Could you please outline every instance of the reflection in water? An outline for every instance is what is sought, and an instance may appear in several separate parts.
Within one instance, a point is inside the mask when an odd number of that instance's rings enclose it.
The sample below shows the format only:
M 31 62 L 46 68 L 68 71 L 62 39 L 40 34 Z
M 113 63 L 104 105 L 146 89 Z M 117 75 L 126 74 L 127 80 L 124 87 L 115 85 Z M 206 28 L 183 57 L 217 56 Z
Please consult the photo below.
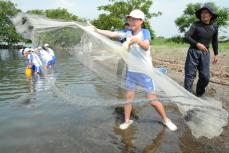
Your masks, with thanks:
M 55 79 L 54 74 L 40 75 L 42 74 L 35 74 L 30 77 L 27 77 L 26 79 L 29 85 L 29 89 L 30 93 L 33 93 L 45 90 L 47 90 L 52 87 L 52 86 L 55 82 Z
M 124 130 L 120 130 L 119 127 L 120 121 L 117 121 L 116 119 L 115 126 L 113 129 L 113 131 L 114 131 L 116 135 L 120 135 L 121 137 L 121 142 L 124 144 L 124 148 L 122 148 L 122 152 L 125 153 L 130 153 L 134 151 L 135 147 L 133 142 L 134 140 L 134 136 L 136 132 L 136 130 L 134 126 L 130 126 L 128 129 Z
M 41 91 L 42 85 L 43 84 L 39 74 L 35 74 L 30 77 L 26 77 L 27 83 L 28 81 L 28 86 L 29 92 L 27 93 L 28 95 L 24 101 L 23 99 L 23 104 L 28 106 L 32 104 L 36 101 L 36 95 L 35 93 L 39 91 L 40 89 Z
M 9 59 L 10 57 L 10 53 L 8 49 L 1 49 L 0 54 L 0 60 L 3 60 L 4 61 Z
M 39 74 L 35 74 L 35 75 L 30 76 L 32 77 L 27 77 L 26 79 L 28 83 L 29 88 L 29 92 L 31 93 L 35 93 L 36 92 L 36 88 L 37 88 L 36 84 L 39 84 L 40 78 Z
M 129 129 L 123 130 L 119 129 L 120 122 L 123 122 L 123 108 L 119 107 L 116 107 L 114 112 L 115 114 L 115 125 L 113 128 L 114 133 L 121 136 L 121 141 L 124 145 L 125 146 L 121 149 L 123 153 L 129 153 L 136 152 L 137 149 L 134 143 L 136 138 L 136 136 L 135 136 L 138 130 L 136 129 L 138 128 L 133 125 L 128 128 Z M 165 127 L 163 126 L 161 126 L 161 130 L 160 131 L 157 135 L 156 138 L 153 139 L 153 143 L 148 145 L 144 147 L 143 152 L 146 153 L 153 153 L 160 147 L 161 143 L 164 138 L 165 131 Z M 137 116 L 134 112 L 133 114 L 132 112 L 131 117 L 136 119 L 134 120 L 136 121 L 138 117 L 135 116 Z M 161 122 L 157 121 L 153 121 L 156 123 Z M 150 131 L 146 131 L 144 132 L 148 132 Z
M 39 97 L 39 95 L 35 95 L 38 93 L 42 91 L 46 91 L 50 89 L 53 85 L 55 82 L 54 70 L 52 69 L 50 70 L 49 70 L 47 74 L 33 74 L 32 76 L 28 77 L 26 75 L 26 80 L 28 84 L 28 86 L 29 92 L 27 93 L 28 95 L 25 99 L 24 101 L 23 99 L 23 104 L 28 105 L 32 104 L 36 101 L 36 97 Z
M 143 153 L 153 153 L 158 149 L 156 148 L 160 147 L 161 143 L 164 138 L 165 132 L 165 128 L 164 126 L 156 137 L 157 138 L 153 139 L 153 143 L 149 145 L 148 145 L 144 148 Z

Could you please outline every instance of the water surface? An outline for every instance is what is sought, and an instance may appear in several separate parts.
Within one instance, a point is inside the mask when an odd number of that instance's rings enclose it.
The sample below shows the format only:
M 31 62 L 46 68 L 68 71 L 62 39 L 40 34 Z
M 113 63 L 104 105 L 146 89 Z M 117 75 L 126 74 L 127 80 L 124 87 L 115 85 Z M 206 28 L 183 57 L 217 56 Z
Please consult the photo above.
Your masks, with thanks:
M 221 152 L 226 149 L 219 146 L 211 146 L 208 139 L 204 139 L 196 140 L 191 134 L 190 130 L 186 126 L 182 117 L 174 105 L 166 105 L 167 113 L 178 126 L 179 130 L 176 132 L 172 132 L 162 126 L 160 117 L 157 114 L 149 105 L 136 105 L 133 117 L 135 121 L 132 127 L 127 130 L 123 131 L 118 128 L 119 124 L 123 121 L 123 111 L 121 106 L 83 106 L 82 103 L 88 103 L 87 99 L 93 99 L 92 102 L 100 101 L 105 98 L 114 99 L 123 99 L 124 93 L 104 82 L 86 67 L 81 64 L 65 50 L 61 50 L 57 51 L 57 62 L 54 69 L 45 75 L 26 78 L 24 73 L 25 61 L 23 57 L 19 54 L 17 50 L 0 50 L 0 148 L 0 152 L 5 153 L 53 153 L 51 152 L 60 153 L 66 152 L 71 153 L 75 152 L 90 153 L 111 153 L 148 152 Z M 77 100 L 75 95 L 79 95 L 88 98 Z M 61 94 L 65 89 L 69 92 Z M 73 102 L 68 102 L 71 97 Z

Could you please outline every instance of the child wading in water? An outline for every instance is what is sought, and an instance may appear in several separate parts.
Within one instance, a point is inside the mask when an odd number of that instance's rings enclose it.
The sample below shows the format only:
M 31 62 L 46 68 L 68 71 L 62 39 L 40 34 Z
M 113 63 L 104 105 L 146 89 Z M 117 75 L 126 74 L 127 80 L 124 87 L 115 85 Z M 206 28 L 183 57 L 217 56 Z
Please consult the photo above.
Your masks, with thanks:
M 56 57 L 54 52 L 49 46 L 49 44 L 45 44 L 43 47 L 43 49 L 49 53 L 52 57 L 52 59 L 51 64 L 54 65 L 56 61 Z
M 112 38 L 116 38 L 123 39 L 130 35 L 131 34 L 130 40 L 128 44 L 129 53 L 138 58 L 142 62 L 145 67 L 149 67 L 149 66 L 153 68 L 152 63 L 152 59 L 150 53 L 150 42 L 151 38 L 149 30 L 145 29 L 142 28 L 142 24 L 144 23 L 145 16 L 143 12 L 139 10 L 134 10 L 127 16 L 127 20 L 130 26 L 130 30 L 126 31 L 127 32 L 120 31 L 114 32 L 106 30 L 96 29 L 97 32 L 108 37 Z M 130 120 L 130 117 L 132 109 L 132 105 L 131 103 L 134 98 L 136 86 L 139 85 L 144 88 L 144 89 L 147 93 L 147 98 L 150 99 L 157 99 L 155 92 L 155 88 L 154 81 L 148 76 L 142 73 L 137 72 L 133 67 L 128 66 L 128 69 L 126 79 L 126 86 L 127 94 L 126 92 L 127 104 L 124 105 L 125 122 L 120 125 L 120 129 L 127 129 L 133 122 L 133 120 Z M 160 101 L 151 101 L 150 103 L 156 110 L 162 118 L 163 120 L 164 125 L 170 129 L 172 131 L 178 130 L 175 124 L 168 118 L 166 114 L 163 106 Z
M 40 56 L 42 60 L 45 64 L 45 70 L 47 70 L 52 67 L 53 59 L 52 55 L 49 54 L 46 50 L 41 47 L 38 47 L 38 49 Z
M 33 53 L 33 49 L 31 48 L 26 48 L 22 51 L 22 55 L 27 59 L 28 59 L 28 62 L 26 68 L 31 68 L 34 74 L 40 74 L 42 70 L 41 69 L 41 61 L 40 61 L 38 56 L 34 53 L 33 55 L 32 51 Z

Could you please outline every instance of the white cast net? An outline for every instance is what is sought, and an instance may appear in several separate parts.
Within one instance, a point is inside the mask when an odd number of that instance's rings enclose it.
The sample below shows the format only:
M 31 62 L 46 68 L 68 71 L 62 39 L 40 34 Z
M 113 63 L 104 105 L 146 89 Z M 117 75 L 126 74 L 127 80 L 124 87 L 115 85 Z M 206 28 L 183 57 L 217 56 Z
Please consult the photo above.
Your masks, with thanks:
M 21 34 L 26 38 L 32 39 L 34 47 L 37 47 L 45 42 L 49 41 L 52 46 L 57 46 L 68 47 L 72 56 L 75 56 L 76 60 L 80 61 L 83 65 L 87 67 L 97 75 L 112 88 L 116 88 L 125 91 L 125 79 L 126 65 L 130 65 L 139 71 L 151 77 L 155 81 L 157 89 L 156 92 L 161 102 L 165 103 L 168 102 L 173 103 L 178 106 L 179 110 L 193 134 L 196 138 L 203 136 L 210 138 L 217 136 L 223 131 L 223 127 L 227 125 L 228 112 L 223 109 L 221 103 L 213 100 L 210 101 L 201 99 L 188 92 L 181 86 L 157 69 L 143 66 L 142 65 L 141 61 L 130 55 L 126 49 L 121 44 L 114 40 L 109 39 L 95 32 L 92 27 L 84 23 L 70 22 L 66 22 L 58 20 L 52 20 L 42 16 L 32 15 L 21 13 L 14 18 L 12 20 L 17 30 L 17 32 Z M 107 106 L 122 104 L 125 104 L 125 100 L 109 99 L 97 100 L 92 97 L 85 97 L 81 95 L 64 88 L 53 85 L 55 90 L 59 96 L 72 103 L 87 106 L 92 106 L 96 105 Z M 133 103 L 144 104 L 149 103 L 149 100 L 139 97 L 134 100 Z M 139 88 L 136 93 L 142 93 L 143 89 Z M 56 39 L 63 39 L 62 43 Z M 46 39 L 52 37 L 51 41 Z M 64 36 L 68 33 L 68 37 Z M 78 102 L 83 100 L 83 103 Z

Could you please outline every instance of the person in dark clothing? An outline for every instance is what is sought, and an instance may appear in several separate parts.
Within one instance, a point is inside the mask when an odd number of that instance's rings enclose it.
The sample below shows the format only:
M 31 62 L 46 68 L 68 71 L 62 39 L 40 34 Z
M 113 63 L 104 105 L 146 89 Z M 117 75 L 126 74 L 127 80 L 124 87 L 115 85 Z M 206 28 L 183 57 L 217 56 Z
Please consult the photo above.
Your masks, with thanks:
M 190 47 L 187 54 L 185 65 L 185 76 L 184 85 L 185 89 L 186 89 L 191 92 L 194 79 L 195 79 L 197 69 L 199 72 L 199 79 L 197 83 L 196 90 L 196 96 L 201 96 L 205 93 L 205 89 L 209 82 L 210 78 L 210 57 L 209 44 L 212 43 L 212 47 L 214 52 L 213 63 L 214 64 L 216 64 L 218 60 L 218 28 L 216 24 L 214 22 L 217 17 L 217 15 L 211 7 L 207 5 L 203 6 L 203 7 L 196 11 L 196 16 L 199 20 L 192 25 L 185 35 L 185 38 L 190 45 Z

